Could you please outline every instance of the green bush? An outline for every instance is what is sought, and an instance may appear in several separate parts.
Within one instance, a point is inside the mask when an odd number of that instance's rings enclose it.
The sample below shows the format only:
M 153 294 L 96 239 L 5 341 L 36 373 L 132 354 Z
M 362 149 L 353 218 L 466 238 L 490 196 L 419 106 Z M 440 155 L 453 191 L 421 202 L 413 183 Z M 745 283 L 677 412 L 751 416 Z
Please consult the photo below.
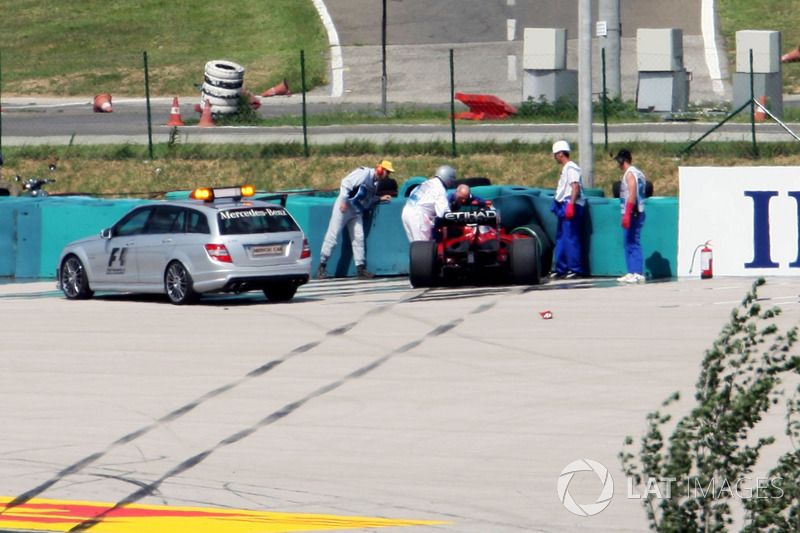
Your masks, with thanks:
M 732 490 L 733 483 L 749 477 L 760 458 L 762 449 L 776 441 L 773 435 L 757 436 L 755 431 L 765 414 L 782 399 L 783 393 L 780 387 L 784 379 L 800 370 L 800 357 L 792 352 L 797 336 L 797 327 L 782 335 L 773 321 L 781 310 L 777 308 L 763 310 L 758 302 L 757 288 L 765 282 L 760 278 L 754 285 L 710 349 L 706 351 L 696 386 L 694 407 L 670 426 L 672 415 L 658 410 L 649 414 L 646 434 L 640 438 L 638 452 L 630 450 L 635 440 L 628 436 L 620 456 L 625 473 L 644 494 L 643 502 L 651 529 L 661 532 L 699 533 L 728 531 L 734 516 L 745 514 L 743 531 L 800 531 L 800 450 L 797 446 L 800 424 L 796 419 L 800 406 L 800 386 L 787 404 L 787 432 L 796 448 L 782 455 L 767 474 L 764 492 L 757 497 L 738 499 Z M 651 480 L 676 480 L 668 495 L 649 490 Z M 679 396 L 676 392 L 663 403 L 665 408 L 678 400 Z M 674 427 L 668 437 L 664 435 L 669 426 Z

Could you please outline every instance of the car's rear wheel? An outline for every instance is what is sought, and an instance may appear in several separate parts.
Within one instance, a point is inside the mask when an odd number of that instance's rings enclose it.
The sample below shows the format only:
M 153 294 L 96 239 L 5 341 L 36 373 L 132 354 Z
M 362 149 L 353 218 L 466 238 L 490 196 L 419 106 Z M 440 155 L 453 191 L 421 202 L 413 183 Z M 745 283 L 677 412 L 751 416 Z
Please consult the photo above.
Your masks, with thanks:
M 540 279 L 540 259 L 538 255 L 538 247 L 536 241 L 531 238 L 518 238 L 511 241 L 510 254 L 510 272 L 513 283 L 521 285 L 534 285 L 539 283 Z
M 183 264 L 178 261 L 173 261 L 168 266 L 165 273 L 164 280 L 165 291 L 171 303 L 178 305 L 182 305 L 192 303 L 198 299 L 198 295 L 193 288 L 193 281 L 190 274 Z
M 263 291 L 268 301 L 277 303 L 290 301 L 294 296 L 297 290 L 297 286 L 293 284 L 283 284 L 279 285 L 277 284 L 266 287 Z
M 553 244 L 548 235 L 540 225 L 534 223 L 516 228 L 510 233 L 526 235 L 536 240 L 539 260 L 539 272 L 548 272 L 551 266 L 553 251 Z
M 61 266 L 60 278 L 61 280 L 61 288 L 67 299 L 87 299 L 92 297 L 93 292 L 90 288 L 88 277 L 84 266 L 78 257 L 74 255 L 70 255 L 66 257 Z
M 410 282 L 413 287 L 430 287 L 435 286 L 438 278 L 437 263 L 437 243 L 433 241 L 415 241 L 410 243 Z

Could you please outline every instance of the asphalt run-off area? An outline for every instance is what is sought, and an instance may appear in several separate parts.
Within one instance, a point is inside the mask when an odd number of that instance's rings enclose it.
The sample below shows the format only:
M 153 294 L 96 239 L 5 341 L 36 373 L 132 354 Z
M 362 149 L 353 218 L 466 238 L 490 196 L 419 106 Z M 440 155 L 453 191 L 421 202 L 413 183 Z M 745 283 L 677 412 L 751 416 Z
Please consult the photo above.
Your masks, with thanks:
M 55 290 L 53 281 L 0 284 L 0 313 L 3 317 L 0 466 L 0 531 L 195 532 L 351 531 L 404 530 L 421 532 L 642 531 L 648 527 L 640 500 L 630 497 L 618 457 L 626 435 L 643 435 L 646 416 L 675 390 L 684 393 L 676 412 L 688 412 L 702 357 L 754 281 L 749 278 L 686 279 L 625 286 L 603 279 L 553 281 L 532 287 L 457 287 L 413 290 L 404 276 L 364 281 L 345 279 L 308 283 L 289 304 L 267 304 L 260 293 L 212 297 L 186 308 L 167 304 L 165 297 L 100 294 L 88 301 L 67 301 Z M 563 468 L 585 458 L 606 467 L 614 480 L 613 499 L 603 511 L 587 518 L 572 514 L 560 501 L 556 486 Z M 781 307 L 778 325 L 786 330 L 800 319 L 800 279 L 772 278 L 760 289 L 761 305 Z M 598 479 L 584 473 L 569 488 L 573 501 L 592 504 L 601 490 Z M 778 437 L 768 454 L 786 452 L 785 421 L 778 413 L 768 415 L 759 427 Z

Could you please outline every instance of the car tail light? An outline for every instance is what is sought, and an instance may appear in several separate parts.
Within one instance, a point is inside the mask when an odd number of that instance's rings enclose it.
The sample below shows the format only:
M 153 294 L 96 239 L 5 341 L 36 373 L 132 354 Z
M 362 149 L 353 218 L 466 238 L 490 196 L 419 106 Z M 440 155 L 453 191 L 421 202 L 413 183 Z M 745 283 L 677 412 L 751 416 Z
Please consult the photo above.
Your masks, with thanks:
M 309 244 L 307 239 L 304 239 L 300 259 L 304 259 L 312 257 L 311 256 L 311 252 Z
M 220 262 L 232 263 L 232 259 L 225 245 L 221 244 L 206 244 L 205 248 L 208 254 L 211 258 Z

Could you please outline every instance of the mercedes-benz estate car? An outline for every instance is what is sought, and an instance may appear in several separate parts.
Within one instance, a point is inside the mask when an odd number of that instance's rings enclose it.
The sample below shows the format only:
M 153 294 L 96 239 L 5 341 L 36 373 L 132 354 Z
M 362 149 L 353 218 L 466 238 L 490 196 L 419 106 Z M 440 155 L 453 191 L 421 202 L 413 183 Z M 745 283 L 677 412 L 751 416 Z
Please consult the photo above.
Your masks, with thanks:
M 188 304 L 207 293 L 261 290 L 270 302 L 290 301 L 299 286 L 309 281 L 311 254 L 305 234 L 283 205 L 247 199 L 254 191 L 251 186 L 221 189 L 196 189 L 187 201 L 157 201 L 134 208 L 112 226 L 101 231 L 99 235 L 70 243 L 62 250 L 57 267 L 58 285 L 68 299 L 88 299 L 97 291 L 119 291 L 139 293 L 164 293 L 173 304 Z

